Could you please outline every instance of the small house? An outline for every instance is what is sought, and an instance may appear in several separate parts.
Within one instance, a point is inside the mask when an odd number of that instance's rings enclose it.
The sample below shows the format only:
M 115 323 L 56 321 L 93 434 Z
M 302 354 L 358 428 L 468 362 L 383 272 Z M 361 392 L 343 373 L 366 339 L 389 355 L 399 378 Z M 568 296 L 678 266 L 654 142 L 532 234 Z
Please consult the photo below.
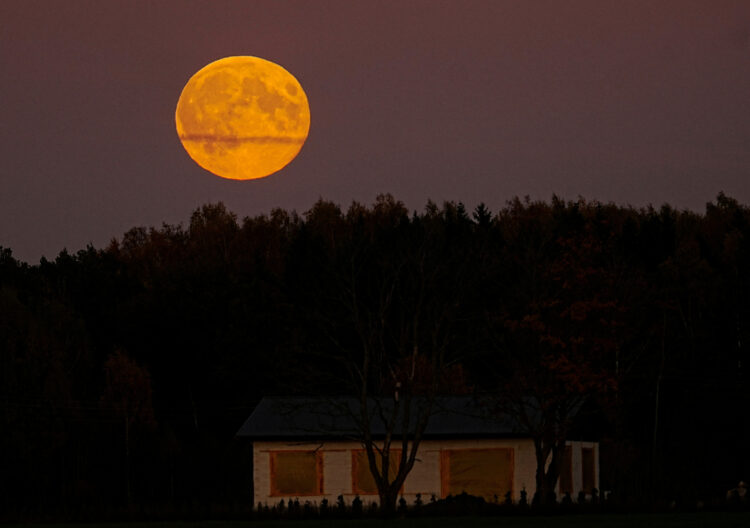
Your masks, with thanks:
M 318 400 L 282 398 L 264 398 L 236 434 L 253 442 L 253 504 L 274 504 L 283 499 L 320 503 L 325 497 L 332 505 L 340 494 L 348 504 L 358 495 L 365 503 L 378 501 L 378 496 L 365 451 L 355 427 L 356 419 L 349 411 L 358 405 L 355 400 Z M 412 505 L 419 493 L 425 502 L 465 492 L 492 501 L 503 502 L 508 493 L 514 502 L 520 499 L 522 490 L 526 490 L 530 501 L 535 489 L 536 461 L 533 440 L 513 426 L 510 420 L 488 419 L 478 412 L 476 402 L 466 397 L 441 398 L 429 421 L 418 449 L 417 459 L 403 486 L 401 496 Z M 574 497 L 581 491 L 589 494 L 599 486 L 598 442 L 588 441 L 568 441 L 564 455 L 563 469 L 558 484 L 558 497 L 568 492 Z M 375 439 L 384 437 L 384 428 L 374 420 L 371 430 Z M 398 455 L 400 442 L 396 441 L 391 447 Z M 390 458 L 395 469 L 398 463 L 398 456 Z

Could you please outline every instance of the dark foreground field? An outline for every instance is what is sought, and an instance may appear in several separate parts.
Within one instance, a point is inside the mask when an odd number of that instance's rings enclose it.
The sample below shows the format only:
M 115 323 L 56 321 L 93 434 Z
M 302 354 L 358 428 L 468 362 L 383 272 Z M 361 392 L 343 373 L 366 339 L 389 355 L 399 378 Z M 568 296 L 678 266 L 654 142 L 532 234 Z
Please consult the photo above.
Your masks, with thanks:
M 658 528 L 746 528 L 750 526 L 750 512 L 706 512 L 698 513 L 581 515 L 557 516 L 489 517 L 414 518 L 389 520 L 389 521 L 365 519 L 323 521 L 319 520 L 301 521 L 284 520 L 278 521 L 220 521 L 174 522 L 107 523 L 24 524 L 10 525 L 17 528 L 199 528 L 378 528 L 382 527 L 395 528 L 529 528 L 623 528 L 637 527 Z

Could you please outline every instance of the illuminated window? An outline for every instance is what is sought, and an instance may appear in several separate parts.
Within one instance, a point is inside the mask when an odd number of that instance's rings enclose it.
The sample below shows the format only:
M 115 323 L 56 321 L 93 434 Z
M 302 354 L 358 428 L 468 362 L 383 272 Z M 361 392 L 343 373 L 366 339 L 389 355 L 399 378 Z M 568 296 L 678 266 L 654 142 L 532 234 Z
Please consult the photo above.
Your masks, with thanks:
M 352 485 L 353 493 L 364 495 L 378 494 L 378 490 L 370 468 L 366 450 L 352 450 Z M 394 477 L 397 473 L 400 464 L 401 450 L 391 450 L 389 458 L 389 471 L 388 480 L 392 482 Z M 375 454 L 377 468 L 380 472 L 382 468 L 382 459 L 378 453 Z
M 572 450 L 571 446 L 565 446 L 562 455 L 562 466 L 560 472 L 560 491 L 561 495 L 568 493 L 573 494 L 574 492 L 573 486 L 572 463 Z
M 595 452 L 593 448 L 582 448 L 582 471 L 583 475 L 582 486 L 584 492 L 590 494 L 595 487 Z
M 512 492 L 513 468 L 513 450 L 509 448 L 491 449 L 443 450 L 441 460 L 441 469 L 442 491 L 443 496 L 465 493 L 484 498 L 489 501 L 493 501 L 496 495 L 501 502 L 507 492 Z
M 276 451 L 270 453 L 271 496 L 292 496 L 321 495 L 323 490 L 322 475 L 322 454 L 315 451 Z

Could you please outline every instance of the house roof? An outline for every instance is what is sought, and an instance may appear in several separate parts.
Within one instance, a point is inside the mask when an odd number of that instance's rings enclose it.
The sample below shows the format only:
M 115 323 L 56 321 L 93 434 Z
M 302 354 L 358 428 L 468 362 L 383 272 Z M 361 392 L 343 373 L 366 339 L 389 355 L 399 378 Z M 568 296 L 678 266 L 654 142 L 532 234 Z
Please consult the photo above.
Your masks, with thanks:
M 359 400 L 352 398 L 263 398 L 239 430 L 237 436 L 257 440 L 290 439 L 361 438 Z M 434 402 L 428 423 L 424 433 L 425 438 L 472 437 L 508 437 L 529 436 L 520 432 L 509 417 L 496 415 L 488 401 L 480 402 L 471 397 L 441 397 Z M 385 434 L 386 426 L 378 411 L 382 409 L 384 416 L 389 416 L 394 404 L 393 400 L 378 400 L 372 399 L 368 401 L 372 435 L 380 438 Z M 411 408 L 411 425 L 408 429 L 413 430 L 414 416 L 424 410 L 427 402 L 423 399 L 414 399 Z M 396 436 L 400 436 L 401 428 L 397 426 L 393 431 Z M 402 422 L 400 414 L 397 424 Z

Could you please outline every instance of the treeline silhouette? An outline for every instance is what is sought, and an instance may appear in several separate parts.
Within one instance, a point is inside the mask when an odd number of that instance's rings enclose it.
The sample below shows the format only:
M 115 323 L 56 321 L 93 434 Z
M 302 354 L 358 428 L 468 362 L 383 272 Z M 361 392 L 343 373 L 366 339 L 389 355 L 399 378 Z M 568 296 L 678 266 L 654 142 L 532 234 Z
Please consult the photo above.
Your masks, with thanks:
M 390 195 L 380 196 L 371 207 L 355 203 L 345 210 L 322 199 L 303 215 L 281 210 L 240 220 L 220 203 L 199 207 L 186 224 L 132 229 L 103 249 L 92 247 L 32 266 L 15 260 L 7 247 L 0 255 L 0 518 L 118 518 L 131 511 L 148 516 L 243 516 L 251 510 L 252 460 L 250 446 L 233 436 L 263 395 L 339 394 L 335 381 L 345 367 L 326 354 L 334 342 L 345 349 L 358 347 L 350 327 L 357 322 L 340 302 L 351 277 L 365 278 L 361 296 L 384 295 L 379 281 L 411 247 L 432 247 L 424 274 L 439 268 L 428 301 L 452 319 L 452 392 L 498 392 L 551 368 L 568 374 L 564 381 L 590 393 L 573 434 L 602 441 L 601 489 L 623 507 L 722 501 L 727 490 L 750 477 L 750 391 L 747 380 L 750 335 L 750 209 L 722 193 L 699 214 L 669 207 L 639 209 L 587 201 L 513 199 L 497 212 L 482 205 L 468 212 L 461 203 L 428 204 L 422 212 L 411 212 Z M 596 359 L 596 375 L 559 361 L 540 366 L 540 346 L 573 364 Z M 389 289 L 406 288 L 403 282 L 389 282 Z

